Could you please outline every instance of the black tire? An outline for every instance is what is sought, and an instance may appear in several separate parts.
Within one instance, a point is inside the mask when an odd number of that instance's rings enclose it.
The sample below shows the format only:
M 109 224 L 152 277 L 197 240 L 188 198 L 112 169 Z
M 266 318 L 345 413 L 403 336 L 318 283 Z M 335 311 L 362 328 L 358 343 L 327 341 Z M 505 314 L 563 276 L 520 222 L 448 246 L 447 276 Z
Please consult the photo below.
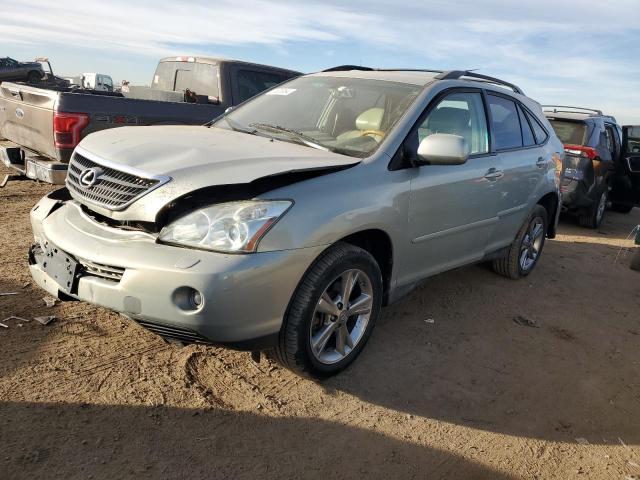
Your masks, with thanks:
M 542 205 L 536 205 L 527 218 L 521 227 L 512 243 L 509 247 L 507 255 L 493 261 L 492 266 L 495 272 L 507 278 L 514 279 L 518 279 L 529 275 L 537 263 L 542 253 L 548 228 L 547 211 Z M 543 227 L 540 245 L 537 250 L 537 254 L 532 264 L 525 268 L 521 265 L 521 256 L 525 247 L 525 240 L 530 231 L 532 224 L 536 223 L 541 220 Z
M 42 80 L 42 76 L 39 72 L 35 71 L 32 71 L 28 73 L 27 80 L 28 83 L 38 83 Z
M 584 213 L 578 216 L 580 226 L 587 228 L 594 229 L 598 228 L 602 223 L 606 209 L 609 193 L 608 188 L 606 188 L 600 192 L 595 203 Z M 604 208 L 601 209 L 602 203 L 604 201 Z
M 633 255 L 631 259 L 630 266 L 631 269 L 638 271 L 640 271 L 640 247 L 635 247 L 634 250 Z
M 282 326 L 277 347 L 270 353 L 273 359 L 285 367 L 299 374 L 316 378 L 323 378 L 336 374 L 354 361 L 365 345 L 380 313 L 383 292 L 381 271 L 373 256 L 361 248 L 345 243 L 337 243 L 325 251 L 312 265 L 308 270 L 294 293 Z M 365 273 L 369 280 L 373 298 L 369 318 L 364 331 L 357 342 L 342 360 L 330 364 L 322 363 L 311 350 L 311 333 L 317 304 L 326 289 L 344 273 L 353 269 L 357 269 Z
M 625 214 L 629 213 L 633 209 L 634 205 L 624 204 L 612 202 L 611 209 L 617 212 Z

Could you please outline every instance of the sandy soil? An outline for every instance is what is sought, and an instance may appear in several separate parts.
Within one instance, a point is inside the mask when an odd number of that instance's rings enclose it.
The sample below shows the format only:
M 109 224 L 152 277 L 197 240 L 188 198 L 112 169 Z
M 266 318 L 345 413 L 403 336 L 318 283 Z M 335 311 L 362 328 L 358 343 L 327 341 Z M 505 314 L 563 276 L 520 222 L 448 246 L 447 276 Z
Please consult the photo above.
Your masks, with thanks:
M 45 306 L 44 293 L 30 282 L 25 255 L 31 239 L 28 210 L 50 187 L 29 182 L 15 182 L 0 190 L 1 292 L 17 291 L 20 295 L 0 297 L 0 321 L 7 316 L 57 315 L 57 320 L 46 326 L 9 320 L 9 329 L 0 329 L 0 479 L 176 478 L 396 478 L 503 479 L 640 478 L 640 273 L 628 269 L 629 255 L 619 249 L 632 243 L 624 239 L 640 218 L 639 208 L 627 216 L 609 212 L 600 231 L 581 230 L 571 219 L 564 219 L 558 239 L 547 242 L 541 263 L 527 280 L 512 282 L 497 276 L 483 266 L 464 268 L 432 278 L 402 301 L 385 309 L 367 348 L 355 364 L 341 375 L 321 383 L 301 379 L 265 360 L 256 365 L 246 353 L 203 347 L 170 345 L 114 313 L 81 302 Z M 519 315 L 537 323 L 537 327 L 522 326 L 513 321 Z

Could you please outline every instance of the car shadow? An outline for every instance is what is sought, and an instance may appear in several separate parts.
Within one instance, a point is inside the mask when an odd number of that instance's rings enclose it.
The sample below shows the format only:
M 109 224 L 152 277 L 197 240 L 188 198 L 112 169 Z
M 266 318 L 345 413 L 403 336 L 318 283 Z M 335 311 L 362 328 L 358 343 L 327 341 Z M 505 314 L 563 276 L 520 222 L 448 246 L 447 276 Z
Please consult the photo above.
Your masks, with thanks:
M 235 479 L 276 478 L 452 478 L 505 480 L 512 477 L 445 451 L 402 441 L 368 430 L 312 418 L 276 418 L 247 413 L 211 409 L 203 410 L 157 407 L 138 407 L 37 403 L 3 402 L 0 406 L 0 440 L 3 446 L 0 465 L 3 476 L 14 480 L 38 478 L 149 478 L 178 479 L 231 478 Z
M 580 436 L 594 443 L 611 444 L 623 441 L 640 445 L 640 395 L 638 349 L 640 341 L 640 297 L 639 293 L 640 275 L 621 261 L 614 263 L 619 248 L 596 243 L 572 243 L 565 230 L 564 240 L 548 241 L 542 258 L 532 275 L 519 281 L 507 280 L 480 266 L 459 269 L 429 279 L 406 298 L 385 309 L 363 354 L 348 371 L 324 383 L 326 389 L 348 392 L 368 402 L 403 412 L 494 432 L 551 440 L 573 441 Z

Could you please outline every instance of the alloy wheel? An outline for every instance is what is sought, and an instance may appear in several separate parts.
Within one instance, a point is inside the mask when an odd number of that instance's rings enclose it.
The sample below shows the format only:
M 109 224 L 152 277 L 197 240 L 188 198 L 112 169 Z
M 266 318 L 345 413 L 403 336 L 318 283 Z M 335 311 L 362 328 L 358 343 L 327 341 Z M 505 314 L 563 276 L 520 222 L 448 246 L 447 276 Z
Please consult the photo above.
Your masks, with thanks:
M 356 347 L 362 339 L 366 330 L 371 315 L 373 303 L 373 290 L 371 280 L 364 271 L 357 269 L 351 269 L 344 272 L 332 281 L 325 289 L 319 299 L 313 314 L 309 336 L 311 351 L 316 360 L 324 364 L 333 364 L 346 358 Z
M 530 270 L 536 262 L 542 246 L 544 234 L 544 220 L 540 217 L 534 217 L 529 224 L 527 231 L 522 241 L 519 260 L 520 268 L 524 271 Z

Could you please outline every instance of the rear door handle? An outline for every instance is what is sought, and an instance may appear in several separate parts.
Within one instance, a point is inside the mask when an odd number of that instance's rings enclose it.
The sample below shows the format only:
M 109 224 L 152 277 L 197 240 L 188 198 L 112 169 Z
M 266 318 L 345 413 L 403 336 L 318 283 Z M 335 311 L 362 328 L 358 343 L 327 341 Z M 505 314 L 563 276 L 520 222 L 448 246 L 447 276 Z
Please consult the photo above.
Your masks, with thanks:
M 489 171 L 485 174 L 484 178 L 490 180 L 495 180 L 502 177 L 505 173 L 503 171 L 493 167 L 488 170 Z
M 539 157 L 536 163 L 537 167 L 539 168 L 543 168 L 547 163 L 546 159 L 542 157 Z

